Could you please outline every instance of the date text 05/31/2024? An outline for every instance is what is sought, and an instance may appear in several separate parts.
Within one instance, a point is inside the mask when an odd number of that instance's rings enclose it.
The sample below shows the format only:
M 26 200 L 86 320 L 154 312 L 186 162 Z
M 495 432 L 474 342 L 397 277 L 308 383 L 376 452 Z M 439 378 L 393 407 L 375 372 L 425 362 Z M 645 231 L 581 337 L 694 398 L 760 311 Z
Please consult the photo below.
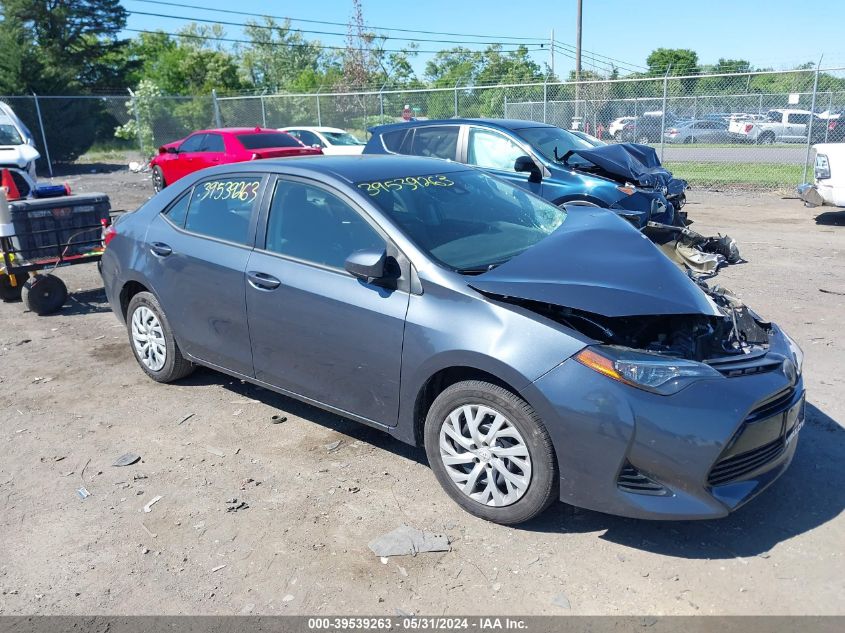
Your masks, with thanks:
M 401 617 L 320 617 L 308 619 L 308 629 L 317 631 L 324 630 L 428 630 L 432 631 L 463 630 L 492 631 L 497 630 L 527 630 L 527 624 L 525 620 L 517 618 L 501 617 L 447 617 L 403 616 Z

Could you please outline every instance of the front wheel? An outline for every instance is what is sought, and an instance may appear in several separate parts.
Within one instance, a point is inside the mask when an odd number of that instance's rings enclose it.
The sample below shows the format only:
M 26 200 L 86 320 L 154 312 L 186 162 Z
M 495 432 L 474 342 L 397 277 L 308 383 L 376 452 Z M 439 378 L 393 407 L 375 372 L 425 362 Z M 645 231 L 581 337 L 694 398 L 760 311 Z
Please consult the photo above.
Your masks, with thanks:
M 503 387 L 482 381 L 465 381 L 449 387 L 436 398 L 429 410 L 425 421 L 424 442 L 429 462 L 439 482 L 449 496 L 463 508 L 475 516 L 500 524 L 519 524 L 537 516 L 558 497 L 558 471 L 551 439 L 541 420 L 528 403 Z
M 158 382 L 169 383 L 184 377 L 193 372 L 194 366 L 191 362 L 184 358 L 174 337 L 168 321 L 156 297 L 150 292 L 140 292 L 131 299 L 127 311 L 127 326 L 130 343 L 136 359 L 141 368 L 149 377 Z

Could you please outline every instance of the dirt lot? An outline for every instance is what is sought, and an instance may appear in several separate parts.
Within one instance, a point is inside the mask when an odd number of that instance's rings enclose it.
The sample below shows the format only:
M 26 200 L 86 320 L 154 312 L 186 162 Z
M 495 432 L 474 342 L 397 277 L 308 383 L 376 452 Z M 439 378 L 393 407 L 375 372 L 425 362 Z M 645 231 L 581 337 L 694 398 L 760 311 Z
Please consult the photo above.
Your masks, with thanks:
M 421 450 L 409 448 L 381 433 L 210 371 L 200 371 L 179 385 L 161 386 L 147 379 L 132 359 L 125 332 L 110 312 L 94 265 L 60 271 L 74 294 L 59 315 L 39 318 L 15 304 L 0 304 L 0 614 L 301 614 L 305 613 L 552 614 L 845 614 L 843 597 L 845 382 L 840 374 L 845 333 L 845 214 L 819 213 L 773 194 L 751 196 L 692 190 L 688 209 L 700 232 L 726 232 L 737 238 L 749 263 L 724 270 L 718 279 L 766 316 L 781 323 L 804 347 L 809 416 L 791 470 L 762 496 L 726 520 L 649 524 L 556 505 L 527 526 L 506 528 L 485 523 L 460 511 L 440 490 Z M 371 539 L 402 524 L 445 532 L 453 542 L 451 552 L 379 560 L 366 546 Z M 91 174 L 108 166 L 87 166 L 84 173 L 66 178 L 76 190 L 109 192 L 116 209 L 133 208 L 149 194 L 148 176 L 120 171 Z M 142 462 L 122 469 L 110 464 L 129 451 L 142 455 Z M 233 497 L 250 507 L 228 513 Z M 272 425 L 271 416 L 281 411 L 288 421 Z M 162 498 L 145 514 L 141 508 L 159 494 Z M 92 495 L 82 501 L 75 492 L 83 485 Z

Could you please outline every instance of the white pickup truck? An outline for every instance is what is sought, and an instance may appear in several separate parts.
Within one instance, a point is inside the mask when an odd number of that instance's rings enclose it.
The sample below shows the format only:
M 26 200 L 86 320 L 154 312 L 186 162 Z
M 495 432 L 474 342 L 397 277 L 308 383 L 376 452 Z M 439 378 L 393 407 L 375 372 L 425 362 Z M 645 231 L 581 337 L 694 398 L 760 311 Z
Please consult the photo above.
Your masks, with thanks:
M 733 139 L 767 145 L 779 142 L 806 142 L 809 131 L 810 121 L 814 120 L 813 127 L 822 133 L 826 122 L 822 121 L 810 111 L 794 109 L 773 109 L 768 112 L 764 120 L 738 119 L 729 121 L 729 133 Z

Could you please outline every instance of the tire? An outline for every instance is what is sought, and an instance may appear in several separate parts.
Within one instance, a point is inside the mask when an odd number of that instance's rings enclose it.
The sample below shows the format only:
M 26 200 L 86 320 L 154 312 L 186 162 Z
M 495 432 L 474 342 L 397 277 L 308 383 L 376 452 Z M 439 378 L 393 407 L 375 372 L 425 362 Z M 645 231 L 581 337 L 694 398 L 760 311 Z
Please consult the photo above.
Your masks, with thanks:
M 127 330 L 131 349 L 141 369 L 156 382 L 167 383 L 178 380 L 192 373 L 195 368 L 194 364 L 184 358 L 174 337 L 166 316 L 155 296 L 148 292 L 140 292 L 131 299 L 127 311 Z
M 0 274 L 0 301 L 5 302 L 16 302 L 21 300 L 23 281 L 21 276 L 16 276 L 16 285 L 12 286 L 9 276 L 5 274 Z
M 640 144 L 647 144 L 650 142 L 648 136 L 644 135 L 640 135 L 642 136 L 639 136 L 636 142 Z
M 31 276 L 22 286 L 21 297 L 27 309 L 41 316 L 57 312 L 64 304 L 68 295 L 67 287 L 61 279 L 51 274 L 41 275 Z
M 152 174 L 152 179 L 154 191 L 157 193 L 163 190 L 167 185 L 162 171 L 160 167 L 156 165 L 153 167 Z
M 758 145 L 771 145 L 775 143 L 775 138 L 773 134 L 769 133 L 763 133 L 757 140 Z
M 451 498 L 466 511 L 482 519 L 505 525 L 522 523 L 535 517 L 557 499 L 559 485 L 557 464 L 550 436 L 539 417 L 528 403 L 508 390 L 490 383 L 479 381 L 465 381 L 450 386 L 435 399 L 427 414 L 424 431 L 424 443 L 430 465 L 440 484 Z M 479 445 L 470 435 L 468 420 L 476 420 L 476 438 L 481 433 L 488 433 L 500 415 L 505 420 L 491 443 Z M 495 452 L 506 449 L 525 453 L 527 457 L 497 457 Z M 447 466 L 444 459 L 460 460 Z M 455 442 L 456 433 L 463 444 Z M 507 481 L 503 475 L 504 470 L 509 473 Z

